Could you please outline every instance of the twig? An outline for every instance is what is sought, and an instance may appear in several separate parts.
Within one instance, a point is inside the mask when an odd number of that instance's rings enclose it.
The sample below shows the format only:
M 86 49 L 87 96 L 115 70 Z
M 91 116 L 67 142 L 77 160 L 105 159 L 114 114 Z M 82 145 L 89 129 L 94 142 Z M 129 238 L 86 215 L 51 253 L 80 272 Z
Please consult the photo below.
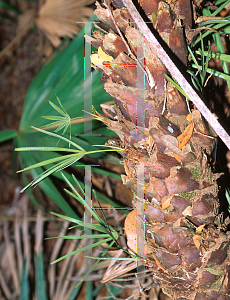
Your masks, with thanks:
M 205 82 L 204 87 L 206 86 L 209 80 L 213 75 L 213 73 L 211 73 L 208 77 Z
M 209 110 L 188 82 L 181 73 L 177 67 L 171 59 L 167 54 L 154 35 L 149 29 L 141 17 L 131 0 L 122 0 L 123 4 L 128 10 L 138 28 L 142 34 L 150 44 L 152 50 L 156 52 L 157 55 L 162 62 L 168 70 L 170 70 L 171 75 L 176 79 L 178 83 L 185 92 L 190 98 L 190 99 L 196 106 L 204 117 L 209 123 L 218 135 L 230 150 L 230 137 L 214 116 Z

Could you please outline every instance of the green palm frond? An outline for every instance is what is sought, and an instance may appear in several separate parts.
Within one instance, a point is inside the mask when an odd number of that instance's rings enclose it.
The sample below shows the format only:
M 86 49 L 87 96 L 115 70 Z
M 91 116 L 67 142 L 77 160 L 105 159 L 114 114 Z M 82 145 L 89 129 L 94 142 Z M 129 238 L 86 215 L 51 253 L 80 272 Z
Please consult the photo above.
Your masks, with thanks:
M 32 127 L 32 128 L 49 136 L 55 137 L 60 139 L 66 142 L 75 148 L 48 147 L 26 147 L 16 148 L 15 151 L 48 151 L 69 152 L 73 152 L 73 154 L 64 155 L 54 158 L 49 159 L 32 165 L 23 169 L 17 172 L 25 171 L 49 165 L 52 165 L 48 169 L 43 172 L 25 187 L 20 191 L 22 192 L 31 187 L 36 185 L 49 176 L 55 172 L 58 172 L 72 165 L 81 159 L 84 155 L 89 154 L 108 151 L 122 151 L 123 149 L 116 147 L 109 147 L 113 149 L 86 151 L 79 145 L 69 139 L 52 132 L 47 131 L 36 127 Z
M 69 127 L 70 127 L 69 138 L 71 141 L 71 122 L 75 120 L 80 118 L 81 117 L 71 118 L 64 108 L 58 96 L 56 96 L 60 107 L 59 107 L 52 102 L 50 100 L 49 103 L 61 116 L 42 116 L 42 118 L 46 118 L 44 119 L 55 121 L 41 127 L 42 128 L 52 127 L 56 127 L 56 130 L 55 128 L 54 132 L 58 132 L 62 130 L 63 129 L 62 135 L 64 135 Z M 60 140 L 56 143 L 58 144 Z M 69 146 L 70 148 L 70 143 Z

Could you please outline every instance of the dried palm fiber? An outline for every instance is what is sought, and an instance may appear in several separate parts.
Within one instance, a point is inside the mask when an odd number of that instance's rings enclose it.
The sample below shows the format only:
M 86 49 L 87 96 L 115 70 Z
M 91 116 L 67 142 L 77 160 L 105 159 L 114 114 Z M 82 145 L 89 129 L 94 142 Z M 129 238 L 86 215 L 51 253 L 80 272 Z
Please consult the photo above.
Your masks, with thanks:
M 123 148 L 122 159 L 127 175 L 122 177 L 123 183 L 131 188 L 136 193 L 138 189 L 143 188 L 137 178 L 139 166 L 144 166 L 143 171 L 145 195 L 141 201 L 145 203 L 145 237 L 146 241 L 145 264 L 154 274 L 165 294 L 175 299 L 203 300 L 223 300 L 230 299 L 230 289 L 229 234 L 226 230 L 227 221 L 223 221 L 218 211 L 219 203 L 217 198 L 218 188 L 216 181 L 219 175 L 212 173 L 207 157 L 211 154 L 215 143 L 215 133 L 203 118 L 198 110 L 193 107 L 191 113 L 185 100 L 173 86 L 165 81 L 164 74 L 168 72 L 136 27 L 131 16 L 123 4 L 123 0 L 112 0 L 110 5 L 101 6 L 98 2 L 95 13 L 101 22 L 96 24 L 99 30 L 94 32 L 92 37 L 87 37 L 87 41 L 100 50 L 98 54 L 92 55 L 91 59 L 95 69 L 101 72 L 105 90 L 114 98 L 115 105 L 110 106 L 102 105 L 103 112 L 110 118 L 95 113 L 109 128 L 118 134 L 120 141 L 109 141 L 110 145 L 115 145 Z M 145 13 L 153 23 L 162 39 L 184 64 L 186 63 L 186 46 L 183 35 L 183 29 L 178 22 L 178 11 L 186 28 L 191 27 L 192 22 L 190 1 L 180 0 L 169 5 L 165 2 L 141 0 L 140 3 Z M 137 59 L 138 51 L 144 53 L 145 65 L 141 66 Z M 127 244 L 131 245 L 129 231 L 126 230 Z M 137 78 L 144 78 L 145 83 L 142 87 Z M 152 12 L 158 10 L 156 21 Z M 135 226 L 131 217 L 132 222 L 126 226 Z M 137 72 L 143 73 L 138 77 Z
M 60 45 L 61 41 L 60 37 L 64 37 L 67 36 L 73 38 L 79 31 L 84 25 L 84 23 L 93 13 L 93 9 L 87 6 L 93 4 L 95 0 L 47 0 L 42 6 L 39 11 L 37 16 L 35 22 L 38 27 L 47 36 L 55 48 Z

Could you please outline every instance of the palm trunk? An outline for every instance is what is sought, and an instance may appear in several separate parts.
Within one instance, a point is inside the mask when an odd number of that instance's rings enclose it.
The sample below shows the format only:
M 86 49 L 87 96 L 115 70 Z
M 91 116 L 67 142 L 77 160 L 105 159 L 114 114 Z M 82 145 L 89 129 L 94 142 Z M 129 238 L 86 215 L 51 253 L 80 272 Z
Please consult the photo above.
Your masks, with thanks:
M 111 145 L 123 147 L 122 159 L 127 175 L 122 178 L 124 184 L 128 186 L 136 193 L 143 189 L 142 183 L 137 179 L 142 165 L 144 183 L 144 190 L 141 202 L 145 204 L 145 229 L 146 249 L 145 264 L 154 274 L 165 294 L 175 299 L 215 299 L 222 300 L 229 299 L 230 289 L 229 234 L 226 230 L 226 226 L 218 212 L 218 187 L 216 181 L 219 175 L 212 174 L 207 158 L 211 153 L 215 143 L 215 134 L 198 111 L 193 106 L 190 113 L 189 105 L 172 85 L 166 83 L 164 75 L 168 71 L 151 49 L 148 43 L 137 29 L 130 15 L 120 0 L 112 0 L 112 4 L 104 8 L 98 4 L 95 13 L 102 23 L 96 25 L 102 30 L 96 31 L 92 37 L 86 39 L 99 49 L 100 55 L 91 57 L 96 69 L 101 72 L 105 90 L 114 98 L 115 106 L 102 106 L 104 112 L 109 118 L 100 117 L 107 126 L 118 134 L 120 142 L 110 141 Z M 146 14 L 153 23 L 164 41 L 177 56 L 182 63 L 186 64 L 186 46 L 179 21 L 172 21 L 178 11 L 186 28 L 192 24 L 190 4 L 180 0 L 170 6 L 164 2 L 141 0 L 141 5 Z M 132 243 L 131 236 L 126 228 L 128 246 L 134 253 L 136 248 Z M 129 226 L 134 214 L 130 213 L 125 226 Z M 143 53 L 145 60 L 141 59 Z

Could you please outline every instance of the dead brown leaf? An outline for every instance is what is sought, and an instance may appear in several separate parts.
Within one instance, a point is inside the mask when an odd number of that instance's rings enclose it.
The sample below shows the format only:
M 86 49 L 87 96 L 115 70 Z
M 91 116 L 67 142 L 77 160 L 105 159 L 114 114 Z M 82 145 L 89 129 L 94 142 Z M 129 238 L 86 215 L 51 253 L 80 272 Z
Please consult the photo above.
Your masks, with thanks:
M 85 22 L 93 13 L 93 9 L 87 6 L 95 2 L 92 0 L 47 0 L 41 8 L 35 21 L 35 22 L 38 27 L 49 39 L 54 47 L 60 46 L 61 41 L 60 37 L 68 37 L 72 38 L 78 33 L 80 28 L 84 26 Z

